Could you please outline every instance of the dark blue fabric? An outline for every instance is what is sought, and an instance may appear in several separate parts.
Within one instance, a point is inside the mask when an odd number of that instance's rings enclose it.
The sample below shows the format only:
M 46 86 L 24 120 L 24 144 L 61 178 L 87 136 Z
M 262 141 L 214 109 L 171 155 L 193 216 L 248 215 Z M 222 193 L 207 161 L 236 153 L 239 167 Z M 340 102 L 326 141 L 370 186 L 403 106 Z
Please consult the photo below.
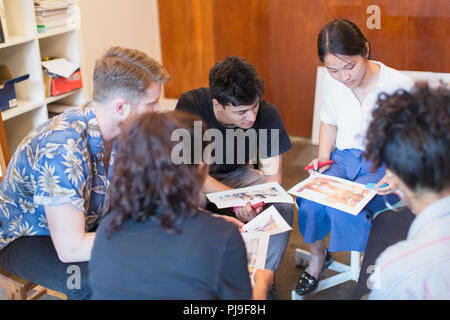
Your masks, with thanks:
M 88 262 L 76 263 L 64 263 L 60 261 L 55 250 L 52 242 L 50 236 L 24 236 L 15 240 L 0 251 L 0 268 L 8 272 L 42 286 L 65 294 L 71 300 L 91 299 L 91 290 L 88 281 Z
M 195 218 L 186 219 L 180 226 L 181 234 L 170 234 L 161 228 L 158 221 L 151 220 L 140 223 L 130 220 L 125 223 L 122 229 L 114 233 L 108 238 L 107 229 L 111 216 L 107 216 L 101 223 L 97 231 L 89 267 L 90 276 L 89 280 L 93 293 L 93 299 L 252 299 L 252 289 L 250 283 L 245 246 L 237 227 L 221 218 L 214 217 L 209 213 L 200 212 Z
M 373 198 L 359 214 L 355 216 L 336 209 L 301 198 L 296 199 L 299 208 L 298 213 L 298 218 L 299 228 L 305 243 L 312 243 L 318 240 L 322 240 L 330 233 L 329 247 L 328 250 L 332 252 L 339 251 L 357 251 L 364 252 L 368 236 L 371 226 L 371 217 L 373 213 L 386 208 L 382 196 L 378 195 Z M 331 158 L 334 162 L 329 170 L 325 171 L 324 174 L 345 179 L 363 184 L 372 183 L 376 183 L 384 177 L 385 173 L 385 167 L 378 168 L 375 172 L 371 172 L 371 163 L 365 160 L 362 156 L 362 151 L 356 149 L 336 150 L 331 153 Z M 396 195 L 388 196 L 388 199 L 392 204 L 399 200 Z

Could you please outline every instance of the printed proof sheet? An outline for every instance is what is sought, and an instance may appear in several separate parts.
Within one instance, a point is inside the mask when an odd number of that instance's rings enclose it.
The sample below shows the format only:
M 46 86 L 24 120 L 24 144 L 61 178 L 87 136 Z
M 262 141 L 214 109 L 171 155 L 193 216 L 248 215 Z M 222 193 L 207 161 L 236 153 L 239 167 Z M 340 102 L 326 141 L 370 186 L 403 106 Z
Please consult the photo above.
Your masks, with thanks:
M 206 197 L 220 209 L 224 208 L 245 206 L 249 202 L 253 205 L 261 202 L 268 203 L 277 203 L 281 202 L 288 203 L 293 203 L 292 197 L 276 182 L 271 182 L 269 183 L 261 184 L 248 187 L 213 193 L 206 194 Z
M 252 232 L 250 233 L 246 232 L 241 234 L 244 241 L 247 253 L 247 263 L 250 276 L 253 286 L 253 276 L 254 272 L 258 269 L 264 269 L 265 265 L 268 247 L 269 242 L 270 234 L 269 232 Z
M 291 230 L 292 229 L 286 222 L 273 205 L 262 212 L 245 225 L 242 229 L 245 232 L 241 233 L 244 240 L 247 252 L 247 260 L 248 268 L 253 286 L 253 273 L 258 269 L 264 269 L 265 265 L 269 241 L 270 236 Z
M 318 173 L 314 173 L 308 178 L 297 184 L 288 191 L 290 194 L 310 200 L 327 206 L 335 208 L 350 214 L 357 215 L 376 194 L 376 191 L 366 189 L 365 185 L 339 178 Z
M 254 218 L 243 226 L 242 230 L 246 232 L 269 232 L 270 235 L 274 235 L 292 230 L 288 223 L 282 217 L 274 206 L 271 206 L 259 214 Z

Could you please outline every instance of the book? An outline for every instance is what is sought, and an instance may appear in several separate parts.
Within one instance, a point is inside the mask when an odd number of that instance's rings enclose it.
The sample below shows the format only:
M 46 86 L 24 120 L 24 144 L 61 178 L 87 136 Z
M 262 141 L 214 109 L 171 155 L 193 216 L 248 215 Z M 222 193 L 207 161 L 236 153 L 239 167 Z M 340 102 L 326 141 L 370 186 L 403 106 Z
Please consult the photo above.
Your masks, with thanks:
M 0 1 L 0 43 L 4 43 L 8 41 L 8 30 L 6 20 L 6 15 L 4 7 L 3 1 Z
M 2 21 L 0 19 L 0 43 L 5 43 L 5 39 L 3 25 Z
M 37 24 L 44 24 L 53 22 L 58 21 L 63 21 L 67 23 L 72 19 L 72 14 L 64 13 L 59 13 L 61 14 L 57 14 L 48 16 L 36 16 L 36 20 Z

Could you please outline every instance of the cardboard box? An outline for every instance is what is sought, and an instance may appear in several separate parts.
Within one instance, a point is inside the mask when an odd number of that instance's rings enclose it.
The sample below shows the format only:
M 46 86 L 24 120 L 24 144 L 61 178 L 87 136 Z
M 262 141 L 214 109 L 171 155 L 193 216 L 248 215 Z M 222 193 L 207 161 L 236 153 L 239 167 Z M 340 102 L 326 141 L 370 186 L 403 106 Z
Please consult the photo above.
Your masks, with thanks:
M 50 90 L 51 88 L 51 96 L 55 96 L 71 91 L 78 89 L 82 87 L 82 83 L 81 72 L 79 69 L 78 71 L 74 72 L 71 76 L 67 78 L 59 76 L 60 77 L 55 77 L 51 79 Z
M 18 106 L 17 105 L 16 93 L 14 84 L 21 81 L 25 80 L 29 78 L 29 74 L 14 78 L 6 65 L 0 65 L 0 107 L 2 112 L 10 108 Z
M 52 75 L 47 73 L 44 69 L 43 71 L 43 75 L 45 91 L 45 97 L 47 98 L 51 97 L 51 85 Z

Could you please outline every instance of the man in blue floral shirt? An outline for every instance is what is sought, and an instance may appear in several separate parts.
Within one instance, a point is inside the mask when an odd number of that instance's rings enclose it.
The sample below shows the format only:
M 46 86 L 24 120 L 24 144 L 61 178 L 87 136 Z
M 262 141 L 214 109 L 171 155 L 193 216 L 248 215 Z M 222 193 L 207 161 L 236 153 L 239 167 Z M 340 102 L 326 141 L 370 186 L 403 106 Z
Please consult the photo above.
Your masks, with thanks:
M 158 111 L 161 86 L 168 81 L 169 75 L 163 66 L 142 52 L 113 46 L 95 63 L 93 101 L 79 107 L 75 107 L 51 119 L 27 135 L 15 151 L 0 185 L 0 268 L 45 287 L 65 293 L 71 299 L 86 299 L 90 297 L 90 289 L 87 283 L 87 266 L 94 241 L 96 227 L 108 208 L 108 188 L 114 161 L 113 139 L 119 132 L 118 124 L 132 113 Z M 77 272 L 81 279 L 69 277 Z

